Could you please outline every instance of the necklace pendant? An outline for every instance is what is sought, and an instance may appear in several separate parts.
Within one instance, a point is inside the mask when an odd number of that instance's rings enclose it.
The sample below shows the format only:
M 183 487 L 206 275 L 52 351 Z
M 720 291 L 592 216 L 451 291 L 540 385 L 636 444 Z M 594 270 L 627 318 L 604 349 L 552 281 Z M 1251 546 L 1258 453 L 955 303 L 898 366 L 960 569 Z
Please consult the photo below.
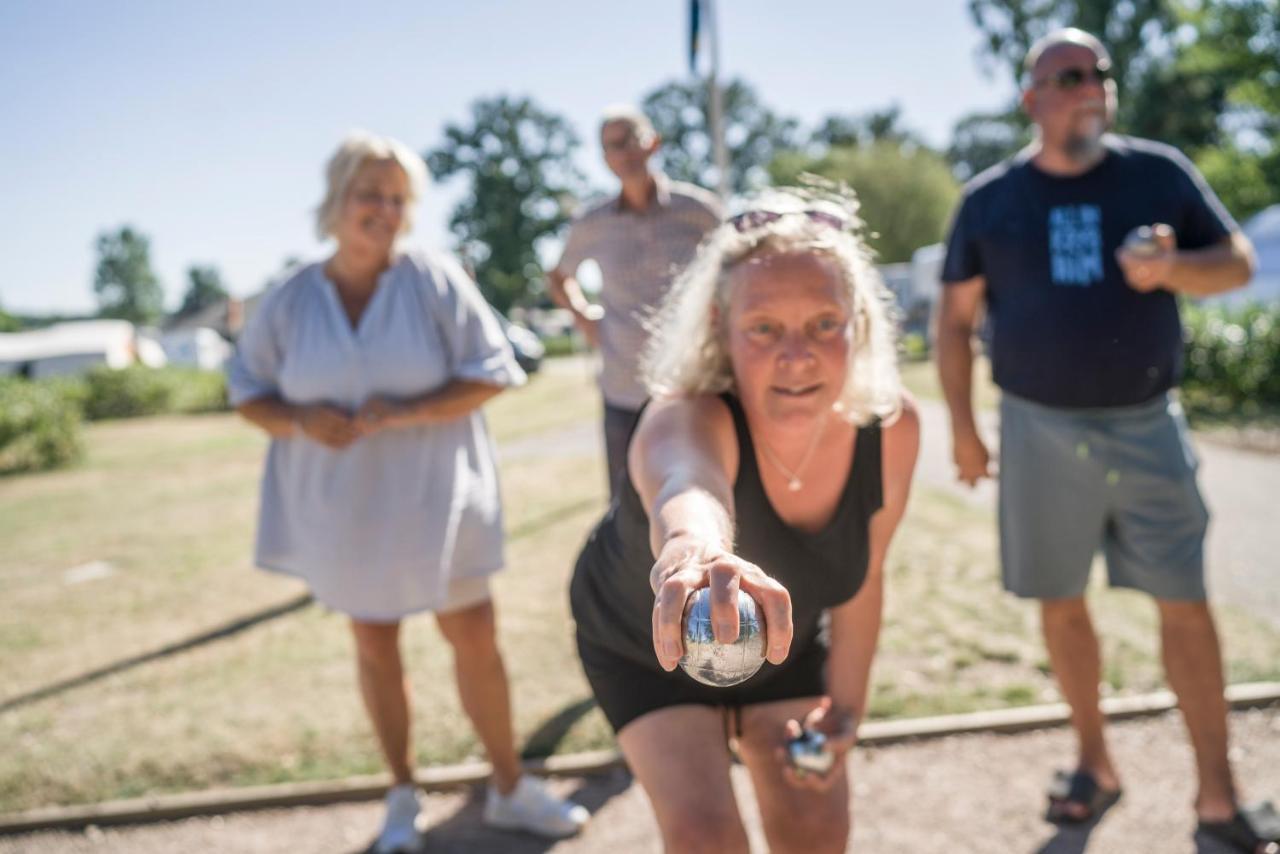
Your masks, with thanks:
M 800 479 L 792 476 L 788 483 L 788 487 L 789 491 L 796 492 L 800 491 L 802 489 L 803 485 Z

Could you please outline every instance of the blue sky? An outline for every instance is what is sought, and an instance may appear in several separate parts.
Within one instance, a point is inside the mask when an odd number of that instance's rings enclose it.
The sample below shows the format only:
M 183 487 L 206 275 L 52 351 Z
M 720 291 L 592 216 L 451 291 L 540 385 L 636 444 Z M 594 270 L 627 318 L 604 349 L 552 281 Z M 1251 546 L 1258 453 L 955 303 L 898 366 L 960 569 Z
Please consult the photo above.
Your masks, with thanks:
M 179 300 L 190 263 L 215 263 L 234 294 L 257 291 L 288 256 L 318 257 L 326 250 L 311 234 L 310 211 L 320 196 L 322 164 L 345 131 L 358 126 L 399 137 L 419 151 L 437 143 L 447 122 L 464 120 L 473 99 L 502 92 L 524 95 L 569 118 L 584 141 L 578 161 L 596 186 L 610 186 L 594 141 L 596 116 L 609 103 L 634 100 L 666 80 L 686 75 L 687 0 L 500 2 L 481 0 L 391 0 L 365 8 L 331 2 L 8 0 L 0 5 L 0 246 L 0 306 L 22 312 L 91 311 L 95 235 L 128 222 L 152 237 L 152 262 L 173 305 Z M 1005 75 L 985 76 L 976 57 L 981 37 L 968 18 L 965 0 L 871 2 L 720 0 L 723 75 L 746 77 L 773 109 L 811 124 L 830 113 L 862 113 L 898 102 L 907 123 L 935 144 L 944 144 L 957 117 L 1007 102 L 1013 90 Z M 439 246 L 451 243 L 444 222 L 463 187 L 451 182 L 432 187 L 421 209 L 416 239 Z

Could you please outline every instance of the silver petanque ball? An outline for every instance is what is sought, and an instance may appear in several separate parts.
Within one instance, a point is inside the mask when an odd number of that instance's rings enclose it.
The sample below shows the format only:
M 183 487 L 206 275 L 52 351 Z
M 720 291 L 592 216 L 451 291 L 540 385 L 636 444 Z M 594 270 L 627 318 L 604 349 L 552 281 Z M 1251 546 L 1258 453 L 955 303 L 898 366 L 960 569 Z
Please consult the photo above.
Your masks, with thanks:
M 799 735 L 787 741 L 787 754 L 789 762 L 797 771 L 824 775 L 829 772 L 834 763 L 835 757 L 826 747 L 826 738 L 822 733 L 805 729 Z
M 1124 247 L 1126 251 L 1135 255 L 1147 257 L 1159 254 L 1161 250 L 1152 227 L 1144 225 L 1133 229 L 1125 238 Z
M 715 687 L 729 687 L 745 681 L 759 670 L 765 660 L 765 625 L 755 601 L 747 592 L 739 590 L 738 597 L 739 634 L 735 643 L 720 644 L 714 639 L 709 588 L 701 588 L 690 595 L 686 604 L 683 621 L 684 654 L 679 663 L 683 670 L 696 681 Z

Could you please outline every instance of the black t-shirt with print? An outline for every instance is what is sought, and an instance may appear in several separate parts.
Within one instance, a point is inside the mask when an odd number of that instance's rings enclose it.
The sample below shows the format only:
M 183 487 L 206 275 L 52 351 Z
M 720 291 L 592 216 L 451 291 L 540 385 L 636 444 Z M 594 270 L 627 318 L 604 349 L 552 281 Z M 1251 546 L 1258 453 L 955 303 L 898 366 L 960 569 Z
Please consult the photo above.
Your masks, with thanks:
M 1237 226 L 1191 163 L 1172 147 L 1144 140 L 1108 135 L 1104 160 L 1087 173 L 1072 177 L 1051 176 L 1034 166 L 1027 151 L 983 173 L 969 183 L 952 226 L 942 277 L 945 285 L 984 275 L 992 336 L 991 353 L 994 379 L 1003 390 L 1047 405 L 1070 408 L 1127 406 L 1144 402 L 1176 385 L 1181 373 L 1181 327 L 1176 297 L 1164 289 L 1142 294 L 1127 286 L 1114 254 L 1132 228 L 1165 222 L 1175 229 L 1179 249 L 1197 249 L 1218 243 Z

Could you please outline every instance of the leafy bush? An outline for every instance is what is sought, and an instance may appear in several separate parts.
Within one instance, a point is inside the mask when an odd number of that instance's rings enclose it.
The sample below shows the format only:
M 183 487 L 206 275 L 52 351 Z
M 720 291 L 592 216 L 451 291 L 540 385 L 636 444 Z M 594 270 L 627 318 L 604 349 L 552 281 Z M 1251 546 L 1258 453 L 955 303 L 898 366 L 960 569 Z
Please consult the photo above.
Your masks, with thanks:
M 574 339 L 575 333 L 570 332 L 559 336 L 544 338 L 545 356 L 549 358 L 573 355 L 582 351 L 584 346 Z
M 122 369 L 96 368 L 88 373 L 84 409 L 85 417 L 91 420 L 131 417 L 169 413 L 192 413 L 225 410 L 228 406 L 225 377 L 221 372 L 178 367 L 156 369 L 140 366 L 133 366 Z
M 76 404 L 50 384 L 18 379 L 2 379 L 0 383 L 0 473 L 4 474 L 53 468 L 74 461 L 82 452 L 80 433 L 81 414 Z
M 900 354 L 905 361 L 926 361 L 929 357 L 929 343 L 926 336 L 918 332 L 910 332 L 903 335 L 900 340 Z
M 1184 314 L 1184 398 L 1192 411 L 1224 416 L 1254 416 L 1263 410 L 1280 407 L 1280 306 L 1255 304 L 1233 309 L 1191 306 Z
M 168 382 L 164 371 L 141 366 L 132 366 L 123 369 L 95 368 L 87 374 L 88 394 L 85 403 L 85 417 L 91 420 L 132 417 L 159 414 L 169 410 L 173 392 L 172 383 Z
M 163 369 L 172 388 L 170 411 L 176 413 L 198 413 L 229 410 L 225 373 L 203 369 L 172 367 Z
M 907 262 L 916 249 L 942 240 L 961 189 L 942 155 L 921 147 L 903 147 L 887 140 L 867 146 L 834 146 L 819 158 L 795 151 L 780 154 L 768 168 L 774 185 L 795 184 L 802 173 L 813 173 L 832 180 L 845 182 L 856 190 L 861 204 L 859 213 L 866 223 L 868 243 L 880 263 Z
M 38 380 L 37 384 L 57 394 L 75 408 L 78 415 L 83 419 L 89 395 L 90 389 L 87 379 L 82 376 L 59 376 Z

